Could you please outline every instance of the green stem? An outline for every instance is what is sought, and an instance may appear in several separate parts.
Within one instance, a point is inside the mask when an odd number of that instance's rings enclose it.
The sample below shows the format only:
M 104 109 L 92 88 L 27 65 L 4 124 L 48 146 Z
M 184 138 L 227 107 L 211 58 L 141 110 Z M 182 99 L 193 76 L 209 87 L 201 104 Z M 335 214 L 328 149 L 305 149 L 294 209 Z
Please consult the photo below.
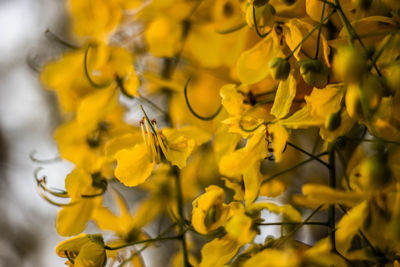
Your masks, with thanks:
M 182 237 L 182 235 L 177 235 L 179 236 L 165 237 L 159 237 L 151 239 L 141 240 L 125 244 L 120 246 L 114 247 L 105 246 L 103 247 L 107 250 L 117 250 L 131 246 L 140 244 L 149 243 L 160 241 L 170 240 L 181 239 Z
M 183 196 L 180 178 L 180 171 L 176 166 L 172 166 L 175 179 L 176 191 L 176 195 L 178 212 L 179 216 L 182 221 L 185 221 L 184 215 L 183 202 Z M 181 244 L 183 257 L 184 267 L 189 267 L 191 266 L 189 262 L 188 256 L 188 252 L 185 237 L 185 228 L 183 224 L 180 224 L 180 229 L 183 234 L 180 237 Z
M 84 72 L 86 77 L 89 82 L 94 88 L 101 89 L 109 87 L 112 83 L 113 82 L 102 83 L 104 84 L 99 84 L 93 81 L 89 73 L 88 66 L 88 55 L 89 49 L 94 45 L 89 43 L 86 48 L 85 50 L 84 57 Z
M 223 35 L 226 34 L 232 33 L 237 31 L 245 27 L 248 24 L 245 22 L 229 29 L 223 30 L 217 30 L 216 32 Z
M 393 39 L 395 35 L 395 33 L 392 33 L 389 38 L 386 39 L 384 43 L 376 53 L 375 57 L 371 60 L 372 62 L 372 64 L 376 64 L 376 63 L 384 51 L 388 46 Z
M 343 155 L 340 150 L 336 149 L 335 148 L 336 154 L 337 154 L 340 161 L 343 167 L 344 171 L 344 177 L 347 185 L 350 190 L 352 190 L 350 183 L 350 180 L 346 172 L 346 170 L 347 166 L 346 161 Z
M 284 225 L 297 225 L 301 224 L 308 225 L 315 225 L 328 226 L 329 222 L 273 222 L 271 223 L 259 223 L 256 225 L 267 226 Z
M 257 23 L 256 14 L 256 9 L 254 5 L 253 6 L 253 22 L 257 35 L 261 38 L 263 38 L 267 36 L 271 33 L 272 30 L 269 31 L 263 34 L 259 31 Z
M 366 54 L 371 61 L 374 68 L 379 76 L 383 76 L 382 75 L 376 64 L 371 57 L 368 52 L 368 50 L 359 36 L 351 24 L 351 23 L 345 15 L 341 6 L 339 2 L 339 0 L 335 0 L 336 9 L 338 12 L 340 18 L 346 30 L 349 37 L 349 41 L 352 46 L 353 44 L 353 40 L 356 39 L 360 44 L 366 53 Z
M 303 39 L 291 52 L 286 58 L 286 60 L 289 60 L 291 56 L 295 53 L 297 49 L 299 49 L 304 42 L 318 29 L 336 12 L 336 9 L 333 9 L 327 16 L 311 29 L 311 30 Z
M 310 158 L 295 165 L 287 169 L 277 173 L 269 177 L 260 184 L 264 184 L 284 174 L 296 169 L 297 168 L 310 162 L 316 159 L 314 158 Z M 317 158 L 328 154 L 328 152 L 323 152 L 313 157 L 317 157 Z
M 318 59 L 320 43 L 321 31 L 322 31 L 322 27 L 323 26 L 319 27 L 318 31 L 317 40 L 316 50 L 315 59 Z M 326 2 L 323 2 L 323 5 L 321 15 L 320 23 L 322 26 L 322 21 L 324 17 L 325 10 L 326 4 Z
M 351 138 L 345 137 L 344 136 L 345 140 L 359 142 L 375 142 L 378 141 L 373 139 Z M 400 146 L 400 143 L 395 141 L 381 140 L 379 140 L 385 143 L 392 144 L 394 144 Z
M 206 117 L 206 116 L 199 115 L 197 112 L 195 112 L 190 103 L 188 98 L 187 91 L 188 85 L 190 81 L 190 79 L 188 79 L 185 85 L 184 89 L 184 93 L 185 99 L 187 106 L 192 114 L 197 118 L 201 120 L 207 121 L 212 120 L 221 112 L 222 108 L 222 104 L 220 104 L 220 105 L 214 114 L 211 115 Z
M 332 251 L 336 251 L 335 232 L 335 206 L 336 205 L 333 204 L 329 205 L 328 214 L 328 219 L 329 223 L 328 230 L 330 240 L 332 247 Z M 337 188 L 336 187 L 336 176 L 335 155 L 335 147 L 333 144 L 329 151 L 328 157 L 329 161 L 329 186 L 333 189 Z
M 294 230 L 284 237 L 278 241 L 278 245 L 277 245 L 279 248 L 280 243 L 284 242 L 289 239 L 288 238 L 292 236 L 302 227 L 306 224 L 307 224 L 310 219 L 323 207 L 323 204 L 322 204 L 313 211 L 304 221 L 299 223 L 295 228 Z
M 316 160 L 325 166 L 329 168 L 329 165 L 318 157 L 312 154 L 297 146 L 290 142 L 287 142 L 287 146 L 288 145 L 303 153 L 308 156 Z
M 75 50 L 80 49 L 80 47 L 71 44 L 63 40 L 58 36 L 56 35 L 48 29 L 46 29 L 45 34 L 45 35 L 49 40 L 54 41 L 64 46 Z

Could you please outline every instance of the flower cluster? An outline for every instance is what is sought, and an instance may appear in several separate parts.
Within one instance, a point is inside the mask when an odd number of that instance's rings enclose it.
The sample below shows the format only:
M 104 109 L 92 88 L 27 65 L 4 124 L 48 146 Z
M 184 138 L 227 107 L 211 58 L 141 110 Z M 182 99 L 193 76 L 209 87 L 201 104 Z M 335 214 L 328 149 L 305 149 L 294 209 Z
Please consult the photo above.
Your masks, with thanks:
M 51 203 L 60 206 L 56 226 L 59 235 L 71 238 L 59 244 L 56 254 L 67 259 L 69 266 L 143 266 L 142 251 L 158 242 L 172 240 L 180 244 L 180 248 L 169 264 L 176 266 L 288 266 L 400 266 L 400 104 L 400 3 L 396 0 L 68 0 L 71 26 L 76 45 L 59 40 L 66 48 L 61 57 L 46 64 L 39 74 L 42 84 L 57 95 L 65 121 L 54 133 L 61 157 L 73 163 L 75 169 L 65 178 L 65 190 L 51 189 L 44 178 L 36 176 L 39 193 Z M 312 246 L 299 241 L 295 233 L 306 225 L 323 227 L 322 235 Z M 147 194 L 131 211 L 122 187 L 135 187 Z M 144 231 L 144 227 L 157 222 L 160 217 L 167 217 L 171 225 L 152 236 Z M 254 238 L 271 225 L 280 225 L 281 237 L 268 237 L 260 243 Z M 318 167 L 318 175 L 327 179 L 301 179 L 300 169 L 309 164 Z M 106 238 L 99 234 L 83 234 L 89 221 L 94 221 Z M 282 220 L 276 222 L 266 222 L 263 211 L 277 214 Z M 114 208 L 106 196 L 112 196 L 116 203 Z M 133 112 L 139 120 L 129 120 Z M 302 193 L 295 189 L 301 183 Z M 325 219 L 316 221 L 316 214 Z

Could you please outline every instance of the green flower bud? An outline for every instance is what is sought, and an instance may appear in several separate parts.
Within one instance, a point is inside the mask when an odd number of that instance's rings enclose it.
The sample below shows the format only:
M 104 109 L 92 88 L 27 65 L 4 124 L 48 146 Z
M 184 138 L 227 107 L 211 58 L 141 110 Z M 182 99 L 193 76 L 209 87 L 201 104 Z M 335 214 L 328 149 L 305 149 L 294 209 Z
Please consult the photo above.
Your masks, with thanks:
M 328 79 L 328 70 L 326 66 L 320 61 L 312 59 L 307 59 L 299 62 L 300 66 L 300 73 L 303 79 L 306 83 L 315 87 L 322 87 L 327 83 Z
M 326 118 L 325 123 L 325 128 L 330 131 L 334 131 L 340 127 L 341 121 L 341 116 L 340 111 L 338 112 L 332 113 Z
M 276 80 L 286 80 L 290 72 L 290 66 L 289 62 L 286 59 L 278 57 L 273 59 L 269 62 L 270 71 L 272 78 Z
M 362 103 L 362 94 L 364 94 L 365 101 L 366 107 L 371 113 L 375 112 L 379 105 L 382 97 L 383 91 L 383 86 L 381 82 L 377 76 L 368 73 L 362 77 L 361 81 L 357 83 L 353 83 L 348 85 L 345 98 L 346 109 L 350 117 L 357 121 L 365 119 L 364 109 Z
M 400 64 L 394 64 L 384 69 L 384 77 L 389 88 L 393 93 L 399 89 L 400 89 Z
M 346 82 L 354 82 L 360 80 L 362 74 L 366 71 L 368 66 L 366 57 L 360 50 L 353 47 L 343 47 L 338 49 L 338 52 L 335 57 L 333 63 L 333 70 L 337 77 L 342 80 Z
M 390 182 L 391 178 L 391 173 L 390 169 L 387 164 L 384 163 L 381 158 L 376 156 L 372 156 L 365 159 L 360 163 L 359 176 L 359 184 L 361 188 L 368 191 L 379 190 L 386 186 Z

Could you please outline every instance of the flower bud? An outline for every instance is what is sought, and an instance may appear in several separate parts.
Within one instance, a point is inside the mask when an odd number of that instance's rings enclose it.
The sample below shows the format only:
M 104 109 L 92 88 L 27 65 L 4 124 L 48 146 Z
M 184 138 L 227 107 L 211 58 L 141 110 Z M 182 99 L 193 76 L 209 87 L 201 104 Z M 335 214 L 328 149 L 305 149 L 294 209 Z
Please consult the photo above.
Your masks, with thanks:
M 278 57 L 273 59 L 269 62 L 270 71 L 272 78 L 276 80 L 286 80 L 290 72 L 290 66 L 289 62 L 286 59 Z
M 353 83 L 348 85 L 346 94 L 345 99 L 346 105 L 346 109 L 350 117 L 357 121 L 361 120 L 365 118 L 364 109 L 362 103 L 362 95 L 363 93 L 366 103 L 366 107 L 372 114 L 377 109 L 380 103 L 382 97 L 383 91 L 383 87 L 378 77 L 371 74 L 367 74 L 362 77 L 361 81 L 357 83 Z
M 359 176 L 359 184 L 362 189 L 369 191 L 379 190 L 387 185 L 391 178 L 391 172 L 387 164 L 384 163 L 382 159 L 376 156 L 372 156 L 365 159 L 360 163 Z
M 364 54 L 359 50 L 355 48 L 351 47 L 343 47 L 338 49 L 338 52 L 335 57 L 333 63 L 333 70 L 337 77 L 342 80 L 346 82 L 354 82 L 359 80 L 364 72 L 367 70 L 367 60 Z
M 400 64 L 395 64 L 385 68 L 383 73 L 388 86 L 391 91 L 394 92 L 400 89 Z
M 308 59 L 300 61 L 300 73 L 303 79 L 306 83 L 315 87 L 322 87 L 327 83 L 328 77 L 328 70 L 326 66 L 320 61 L 312 59 Z
M 338 112 L 331 113 L 330 116 L 329 114 L 325 121 L 325 128 L 329 131 L 334 131 L 340 127 L 341 121 L 341 115 L 340 111 Z

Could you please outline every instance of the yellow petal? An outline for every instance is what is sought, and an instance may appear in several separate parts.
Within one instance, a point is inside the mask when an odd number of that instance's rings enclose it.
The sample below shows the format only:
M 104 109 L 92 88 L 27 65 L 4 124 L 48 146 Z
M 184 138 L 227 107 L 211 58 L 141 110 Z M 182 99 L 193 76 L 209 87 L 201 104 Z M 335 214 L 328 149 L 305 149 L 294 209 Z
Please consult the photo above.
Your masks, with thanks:
M 78 108 L 77 120 L 80 125 L 84 128 L 90 130 L 96 128 L 98 124 L 105 116 L 105 115 L 118 105 L 117 98 L 116 89 L 110 88 L 96 91 L 84 98 L 80 104 Z
M 286 116 L 289 112 L 294 98 L 296 94 L 296 81 L 293 75 L 289 75 L 289 77 L 285 80 L 280 82 L 275 96 L 274 103 L 271 109 L 271 114 L 275 116 L 278 120 Z
M 280 120 L 280 124 L 288 128 L 296 129 L 301 128 L 306 128 L 316 126 L 320 126 L 324 125 L 325 120 L 320 118 L 317 118 L 311 115 L 310 111 L 308 106 L 306 106 L 299 110 L 291 116 L 289 118 Z
M 178 51 L 180 47 L 180 43 L 182 31 L 182 25 L 176 22 L 172 19 L 164 16 L 160 16 L 151 23 L 147 28 L 145 32 L 145 37 L 148 45 L 150 53 L 157 57 L 173 57 Z
M 248 260 L 243 264 L 243 267 L 251 267 L 255 266 L 266 267 L 294 267 L 301 266 L 301 259 L 298 254 L 297 254 L 292 251 L 288 250 L 269 249 L 265 249 L 260 252 L 254 255 Z
M 115 157 L 116 153 L 123 149 L 133 148 L 136 144 L 144 142 L 143 141 L 143 137 L 141 133 L 142 132 L 136 131 L 138 132 L 130 133 L 121 136 L 117 136 L 106 143 L 105 148 L 105 155 L 111 160 L 115 159 Z
M 261 173 L 260 168 L 261 162 L 257 162 L 253 164 L 243 173 L 243 178 L 245 190 L 245 194 L 244 198 L 245 198 L 246 205 L 249 205 L 255 201 L 258 196 L 262 178 L 263 177 Z
M 269 211 L 274 213 L 281 214 L 288 220 L 295 222 L 301 222 L 302 220 L 301 214 L 291 205 L 289 204 L 281 205 L 283 206 L 272 203 L 264 202 L 256 202 L 247 208 L 251 210 L 255 210 L 259 211 L 263 209 L 267 209 Z
M 278 123 L 269 124 L 268 126 L 268 130 L 271 136 L 272 140 L 272 144 L 274 151 L 274 155 L 276 163 L 277 162 L 281 161 L 282 157 L 282 154 L 286 146 L 286 142 L 287 142 L 289 136 L 288 133 L 284 127 L 278 122 Z
M 222 98 L 222 104 L 227 111 L 230 115 L 238 115 L 242 114 L 243 107 L 244 96 L 237 91 L 236 86 L 235 84 L 228 84 L 223 86 L 220 90 L 220 94 Z
M 100 37 L 108 33 L 116 27 L 120 20 L 122 16 L 122 9 L 117 5 L 116 1 L 102 0 L 74 0 L 70 1 L 72 17 L 73 21 L 74 29 L 75 33 L 82 36 L 96 36 Z
M 256 233 L 252 228 L 253 223 L 252 219 L 243 213 L 242 214 L 238 214 L 232 217 L 227 223 L 225 227 L 225 231 L 226 230 L 228 235 L 233 239 L 237 240 L 238 244 L 243 245 L 251 242 L 254 238 L 256 234 Z
M 210 267 L 223 266 L 235 256 L 240 247 L 237 241 L 232 239 L 227 236 L 217 240 L 217 238 L 206 244 L 205 244 L 201 250 L 202 259 L 200 263 L 199 267 Z
M 56 222 L 56 226 L 58 233 L 62 236 L 70 236 L 78 234 L 82 232 L 86 228 L 86 224 L 91 217 L 93 209 L 96 206 L 101 202 L 101 198 L 89 198 L 80 201 L 73 205 L 62 208 L 58 213 Z
M 282 194 L 286 189 L 286 187 L 284 183 L 276 179 L 274 179 L 262 185 L 260 189 L 260 196 L 271 197 L 276 197 Z
M 245 84 L 253 84 L 258 82 L 262 80 L 269 75 L 270 71 L 269 63 L 273 58 L 282 56 L 281 50 L 275 45 L 273 40 L 270 35 L 262 40 L 252 48 L 242 53 L 238 60 L 237 65 L 237 70 L 240 81 Z
M 351 245 L 351 241 L 361 228 L 368 213 L 367 210 L 367 201 L 364 201 L 350 210 L 347 214 L 344 215 L 337 225 L 336 238 L 337 245 L 341 252 L 345 254 Z
M 311 199 L 313 199 L 316 203 L 323 204 L 323 203 L 330 204 L 345 204 L 351 206 L 353 206 L 361 202 L 367 195 L 359 193 L 353 192 L 347 192 L 336 190 L 324 185 L 314 184 L 305 184 L 302 189 L 304 194 Z
M 325 89 L 320 89 L 314 88 L 312 92 L 309 96 L 304 97 L 307 103 L 310 108 L 310 114 L 316 117 L 326 119 L 326 117 L 332 113 L 338 112 L 340 108 L 342 99 L 343 98 L 345 87 L 341 84 L 334 84 L 332 85 L 328 85 Z
M 127 186 L 136 186 L 143 183 L 151 174 L 155 166 L 155 162 L 152 162 L 149 155 L 147 147 L 145 144 L 137 144 L 131 149 L 124 149 L 118 152 L 115 156 L 117 160 L 117 166 L 115 170 L 115 175 L 117 179 Z

